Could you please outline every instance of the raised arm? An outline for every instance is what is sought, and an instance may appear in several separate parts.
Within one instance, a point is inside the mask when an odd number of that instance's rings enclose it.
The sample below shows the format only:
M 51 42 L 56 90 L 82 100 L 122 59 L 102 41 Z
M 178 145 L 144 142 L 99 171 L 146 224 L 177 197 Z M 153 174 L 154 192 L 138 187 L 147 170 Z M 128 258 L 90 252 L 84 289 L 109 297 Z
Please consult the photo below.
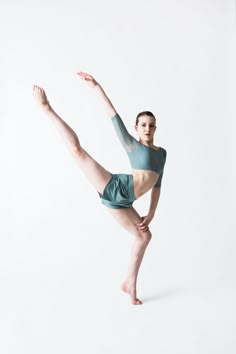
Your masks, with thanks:
M 80 72 L 76 74 L 78 74 L 80 78 L 96 91 L 97 94 L 100 98 L 104 105 L 107 112 L 110 117 L 112 117 L 117 113 L 113 105 L 109 99 L 101 86 L 92 76 L 88 74 L 83 72 Z

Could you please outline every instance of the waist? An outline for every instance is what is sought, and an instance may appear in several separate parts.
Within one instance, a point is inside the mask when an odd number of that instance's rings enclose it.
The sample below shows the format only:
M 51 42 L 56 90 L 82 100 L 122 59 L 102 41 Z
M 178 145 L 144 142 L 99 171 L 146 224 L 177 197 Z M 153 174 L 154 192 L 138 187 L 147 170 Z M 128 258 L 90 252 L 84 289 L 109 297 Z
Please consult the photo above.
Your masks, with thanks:
M 138 170 L 134 169 L 132 170 L 134 189 L 134 194 L 136 199 L 140 198 L 140 197 L 151 189 L 155 184 L 159 176 L 159 174 L 153 171 L 147 170 Z

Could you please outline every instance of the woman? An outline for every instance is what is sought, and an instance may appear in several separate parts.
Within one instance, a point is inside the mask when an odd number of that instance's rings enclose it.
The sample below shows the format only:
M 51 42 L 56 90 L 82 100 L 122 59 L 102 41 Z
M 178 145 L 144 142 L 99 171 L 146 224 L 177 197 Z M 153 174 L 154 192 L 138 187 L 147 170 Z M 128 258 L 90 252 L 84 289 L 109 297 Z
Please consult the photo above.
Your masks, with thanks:
M 118 136 L 129 157 L 132 168 L 132 174 L 128 175 L 124 174 L 112 174 L 95 161 L 81 146 L 78 138 L 76 134 L 57 114 L 52 108 L 43 89 L 37 86 L 32 87 L 34 96 L 44 111 L 54 123 L 72 154 L 83 172 L 99 194 L 103 204 L 107 206 L 110 212 L 123 227 L 134 236 L 134 241 L 131 252 L 127 276 L 121 287 L 123 291 L 129 294 L 132 304 L 139 305 L 143 303 L 137 298 L 136 292 L 138 272 L 147 246 L 151 238 L 151 233 L 149 229 L 149 225 L 153 218 L 159 200 L 162 176 L 166 158 L 166 150 L 153 144 L 154 134 L 156 130 L 156 120 L 153 114 L 148 111 L 139 113 L 136 119 L 135 129 L 139 136 L 139 141 L 133 138 L 127 131 L 120 117 L 114 107 L 97 81 L 90 75 L 80 71 L 78 74 L 82 80 L 95 90 L 100 97 L 113 123 Z M 134 201 L 150 190 L 151 188 L 151 198 L 149 211 L 146 217 L 141 217 L 133 207 L 132 205 Z

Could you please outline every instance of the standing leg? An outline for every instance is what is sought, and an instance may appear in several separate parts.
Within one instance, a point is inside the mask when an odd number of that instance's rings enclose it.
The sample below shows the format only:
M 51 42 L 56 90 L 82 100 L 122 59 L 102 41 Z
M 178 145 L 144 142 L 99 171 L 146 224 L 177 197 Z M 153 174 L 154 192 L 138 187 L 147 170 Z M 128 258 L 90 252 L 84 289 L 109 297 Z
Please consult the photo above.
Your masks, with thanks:
M 127 275 L 125 280 L 121 287 L 123 291 L 127 292 L 130 296 L 132 304 L 136 305 L 143 304 L 137 297 L 136 291 L 137 287 L 137 280 L 138 274 L 143 257 L 146 249 L 151 239 L 151 233 L 149 230 L 144 232 L 138 229 L 136 225 L 141 222 L 141 218 L 134 208 L 120 209 L 109 209 L 110 212 L 123 227 L 135 237 L 133 245 L 131 251 L 128 269 Z
M 67 123 L 61 119 L 58 115 L 52 108 L 47 99 L 47 97 L 43 89 L 37 86 L 33 86 L 33 94 L 36 100 L 39 104 L 43 111 L 47 114 L 54 124 L 62 137 L 72 155 L 78 164 L 80 168 L 97 191 L 102 194 L 104 189 L 111 177 L 111 173 L 106 170 L 89 155 L 81 146 L 77 135 Z

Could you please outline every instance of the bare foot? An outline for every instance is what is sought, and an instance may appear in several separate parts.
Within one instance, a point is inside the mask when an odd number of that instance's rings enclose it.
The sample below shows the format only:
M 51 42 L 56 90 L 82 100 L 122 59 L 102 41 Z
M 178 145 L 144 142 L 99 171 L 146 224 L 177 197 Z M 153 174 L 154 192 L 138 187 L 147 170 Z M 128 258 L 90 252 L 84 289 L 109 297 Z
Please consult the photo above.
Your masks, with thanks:
M 136 290 L 132 289 L 132 286 L 127 282 L 129 281 L 125 281 L 121 286 L 121 289 L 125 292 L 130 295 L 131 301 L 132 304 L 135 305 L 141 305 L 142 303 L 142 301 L 137 298 L 136 295 Z
M 33 93 L 34 97 L 40 106 L 44 108 L 50 108 L 49 102 L 46 95 L 45 91 L 41 88 L 35 85 L 33 87 Z

